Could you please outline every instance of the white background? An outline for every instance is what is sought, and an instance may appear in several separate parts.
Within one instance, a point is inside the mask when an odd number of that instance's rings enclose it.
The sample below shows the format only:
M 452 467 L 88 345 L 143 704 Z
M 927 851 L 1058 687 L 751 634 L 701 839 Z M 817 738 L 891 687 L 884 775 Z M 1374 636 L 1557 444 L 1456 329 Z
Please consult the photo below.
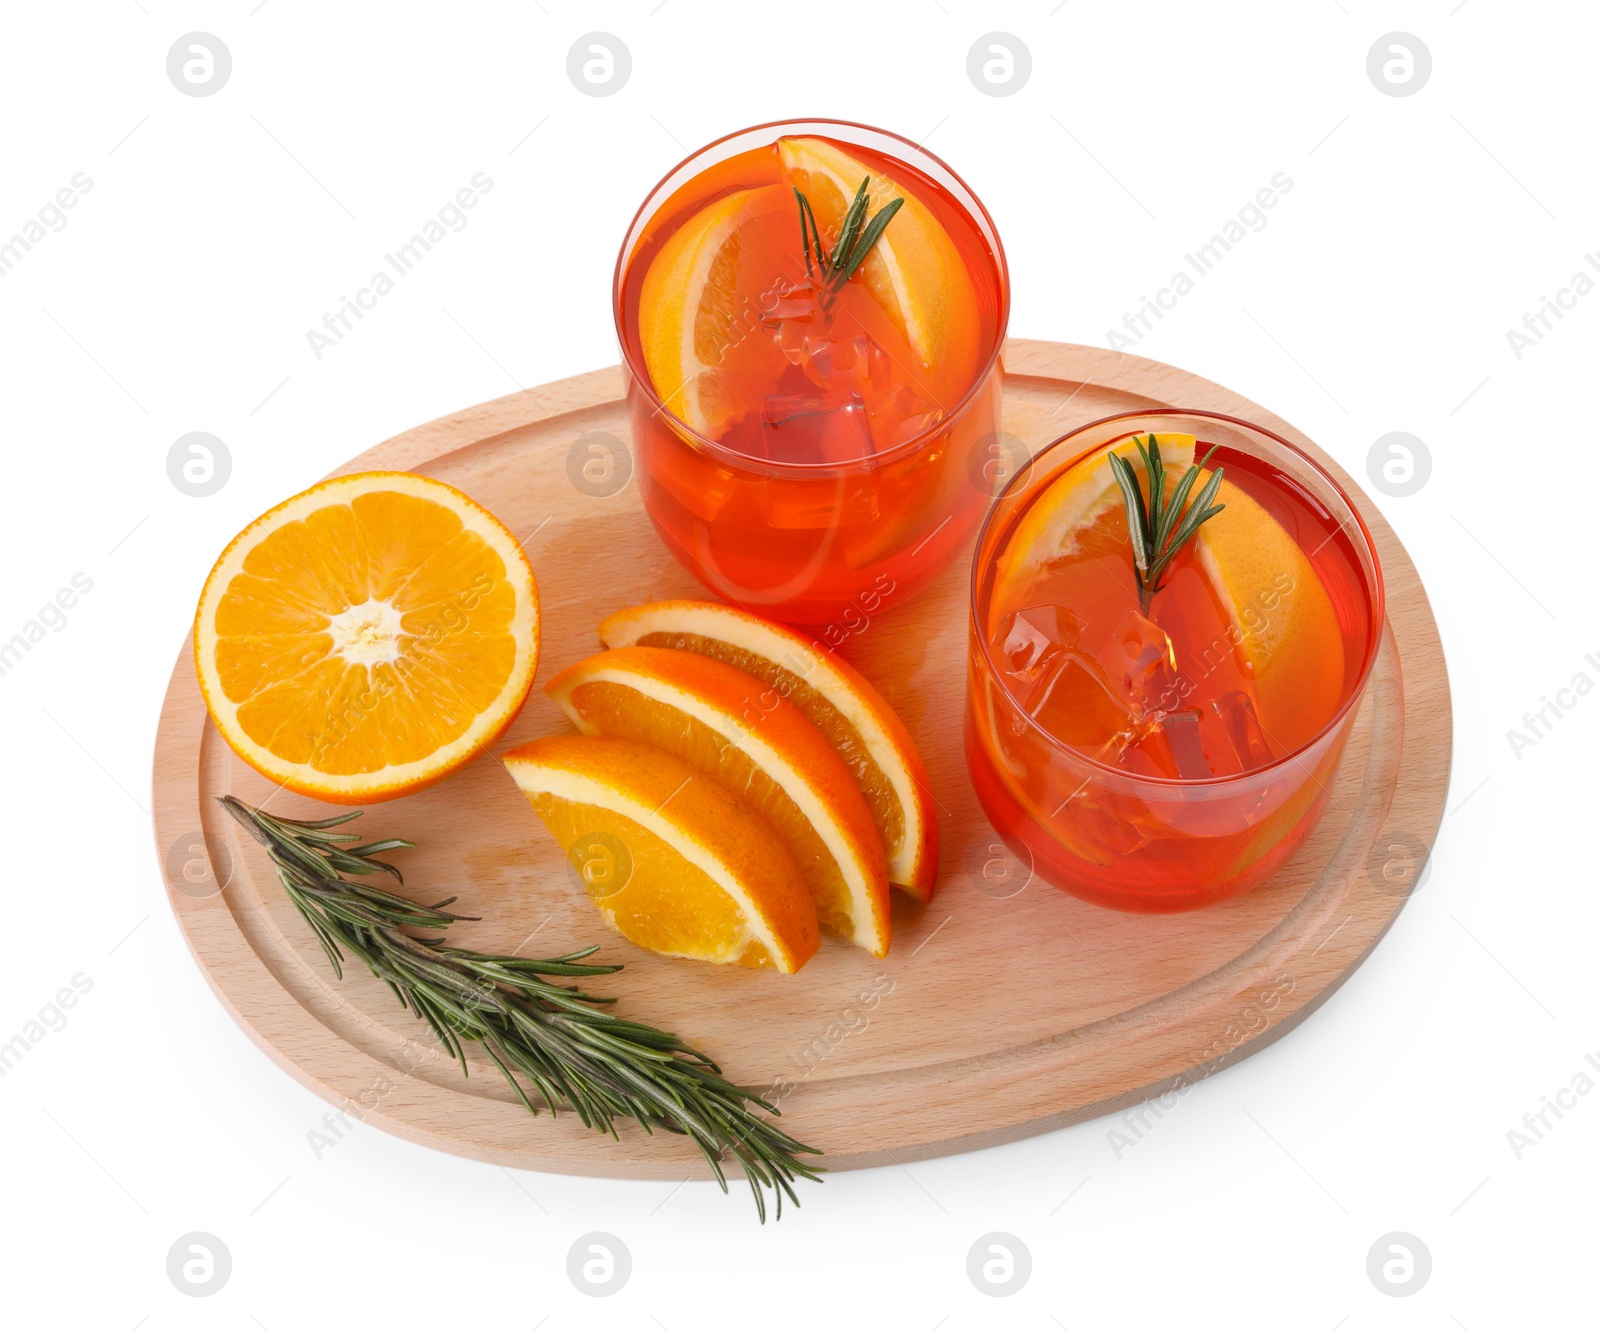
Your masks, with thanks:
M 0 684 L 8 947 L 0 971 L 0 1043 L 81 972 L 94 987 L 0 1082 L 6 1323 L 91 1328 L 419 1326 L 450 1317 L 503 1327 L 938 1326 L 1497 1327 L 1593 1324 L 1600 1093 L 1587 1095 L 1519 1160 L 1506 1136 L 1600 1052 L 1594 981 L 1597 876 L 1589 844 L 1600 699 L 1590 694 L 1518 757 L 1507 732 L 1580 671 L 1600 682 L 1593 543 L 1600 294 L 1586 298 L 1519 360 L 1505 335 L 1600 251 L 1593 80 L 1600 25 L 1593 6 L 1477 0 L 1299 0 L 1226 5 L 930 0 L 817 7 L 729 2 L 314 5 L 306 0 L 85 0 L 0 10 L 0 239 L 21 228 L 78 171 L 94 188 L 0 282 L 4 524 L 0 528 L 0 640 L 80 572 L 94 587 Z M 450 410 L 616 360 L 608 291 L 616 245 L 643 194 L 687 151 L 742 124 L 802 114 L 861 119 L 922 139 L 964 175 L 998 220 L 1012 267 L 1015 335 L 1096 344 L 1279 171 L 1294 190 L 1137 349 L 1229 385 L 1296 423 L 1359 478 L 1374 440 L 1401 429 L 1426 441 L 1434 471 L 1418 495 L 1378 499 L 1428 584 L 1448 653 L 1457 727 L 1452 793 L 1428 880 L 1373 956 L 1327 1006 L 1281 1043 L 1204 1084 L 1119 1159 L 1100 1120 L 999 1150 L 830 1178 L 776 1227 L 712 1188 L 522 1175 L 437 1154 L 361 1126 L 316 1160 L 306 1140 L 326 1108 L 252 1046 L 208 991 L 172 922 L 146 812 L 157 710 L 205 570 L 248 518 L 370 445 Z M 305 335 L 478 171 L 495 188 L 398 289 L 319 362 Z M 626 1242 L 634 1275 L 614 1298 L 587 1299 L 564 1274 L 572 1240 L 599 1229 Z M 965 73 L 968 47 L 989 30 L 1010 31 L 1031 49 L 1032 77 L 1014 96 L 983 96 Z M 985 1298 L 965 1274 L 969 1246 L 996 1229 L 1029 1245 L 1032 1280 L 1009 1299 Z M 167 1280 L 168 1247 L 196 1229 L 227 1243 L 234 1274 L 216 1296 L 190 1299 Z M 168 47 L 198 29 L 228 44 L 233 74 L 214 97 L 181 96 L 165 74 Z M 594 29 L 627 43 L 633 75 L 613 97 L 581 96 L 565 74 L 568 47 Z M 196 429 L 224 439 L 234 471 L 220 493 L 192 499 L 168 482 L 167 449 Z M 1366 1276 L 1368 1247 L 1396 1229 L 1426 1242 L 1434 1272 L 1420 1294 L 1388 1298 Z M 1369 47 L 1396 29 L 1422 38 L 1434 72 L 1415 96 L 1382 96 L 1365 72 Z

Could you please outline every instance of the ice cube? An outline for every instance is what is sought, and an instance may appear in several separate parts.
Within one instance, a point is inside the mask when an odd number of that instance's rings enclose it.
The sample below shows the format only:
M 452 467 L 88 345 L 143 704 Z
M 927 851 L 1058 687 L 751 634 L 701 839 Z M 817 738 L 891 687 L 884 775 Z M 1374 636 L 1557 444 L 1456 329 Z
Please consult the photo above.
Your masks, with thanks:
M 769 396 L 762 401 L 761 430 L 766 456 L 773 461 L 796 463 L 844 463 L 872 456 L 874 449 L 863 398 L 857 392 L 795 396 Z
M 1130 610 L 1113 633 L 1105 654 L 1116 662 L 1116 669 L 1128 697 L 1138 709 L 1156 719 L 1158 714 L 1177 709 L 1183 694 L 1172 643 L 1166 632 L 1152 620 L 1137 610 Z
M 759 300 L 762 324 L 768 328 L 785 356 L 792 364 L 804 367 L 811 356 L 807 346 L 818 340 L 825 320 L 816 283 L 811 277 L 795 281 L 779 278 Z
M 1267 766 L 1275 760 L 1274 751 L 1260 725 L 1252 699 L 1242 690 L 1231 690 L 1213 701 L 1212 707 L 1237 758 L 1241 771 L 1251 771 Z
M 778 296 L 763 311 L 763 322 L 774 327 L 782 323 L 798 321 L 808 323 L 812 322 L 818 313 L 817 303 L 806 294 Z
M 1055 810 L 1053 816 L 1064 821 L 1071 830 L 1073 845 L 1094 862 L 1109 865 L 1118 857 L 1132 855 L 1147 845 L 1160 830 L 1160 826 L 1137 801 L 1111 795 L 1087 784 Z
M 809 378 L 825 391 L 857 391 L 870 404 L 889 387 L 890 360 L 880 346 L 869 336 L 862 334 L 852 337 L 810 336 L 805 343 L 807 358 L 803 366 Z
M 1162 712 L 1151 714 L 1136 741 L 1127 747 L 1121 764 L 1132 772 L 1175 779 L 1203 779 L 1219 774 L 1206 756 L 1205 747 L 1207 736 L 1203 727 L 1209 719 L 1198 709 L 1186 709 L 1170 713 Z
M 1215 774 L 1204 756 L 1200 731 L 1201 715 L 1199 709 L 1187 709 L 1166 713 L 1160 721 L 1160 732 L 1171 757 L 1176 777 L 1189 780 L 1209 778 Z
M 812 553 L 793 555 L 795 584 L 815 575 L 815 568 L 844 542 L 859 537 L 861 530 L 880 520 L 881 512 L 879 493 L 880 470 L 870 466 L 864 470 L 838 474 L 830 477 L 774 476 L 760 482 L 761 510 L 764 521 L 775 530 L 812 530 L 820 533 L 820 543 Z
M 1038 605 L 1017 611 L 1004 622 L 993 640 L 1005 664 L 1005 672 L 1026 685 L 1032 686 L 1056 659 L 1061 651 L 1077 644 L 1083 625 L 1073 611 L 1057 605 Z
M 820 560 L 848 534 L 880 519 L 880 472 L 871 460 L 875 451 L 859 394 L 768 396 L 762 403 L 759 439 L 763 455 L 771 461 L 806 464 L 867 462 L 818 475 L 803 472 L 772 476 L 760 481 L 763 516 L 771 527 L 784 530 L 819 530 L 828 534 L 815 557 Z
M 1095 658 L 1073 645 L 1054 654 L 1033 686 L 1025 704 L 1030 713 L 1049 734 L 1104 761 L 1114 761 L 1141 730 L 1141 718 L 1130 708 L 1126 695 Z
M 808 348 L 820 373 L 845 373 L 854 369 L 858 361 L 866 356 L 870 340 L 864 335 L 855 338 L 831 340 L 818 339 Z
M 871 412 L 875 434 L 884 448 L 908 441 L 937 425 L 943 418 L 944 412 L 938 405 L 922 395 L 907 380 L 903 379 L 871 401 Z

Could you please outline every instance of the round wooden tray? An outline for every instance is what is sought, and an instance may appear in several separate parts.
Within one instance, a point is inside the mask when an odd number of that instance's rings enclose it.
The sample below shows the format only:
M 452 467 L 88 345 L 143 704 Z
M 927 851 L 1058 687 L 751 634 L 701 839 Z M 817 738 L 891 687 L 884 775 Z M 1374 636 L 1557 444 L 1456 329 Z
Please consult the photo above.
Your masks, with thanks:
M 935 900 L 923 909 L 896 894 L 893 949 L 883 962 L 831 939 L 797 977 L 655 958 L 609 932 L 567 873 L 565 861 L 493 754 L 427 792 L 369 810 L 360 831 L 416 839 L 419 849 L 397 855 L 411 892 L 485 918 L 451 929 L 455 944 L 548 956 L 594 940 L 626 971 L 593 987 L 621 996 L 620 1012 L 681 1033 L 746 1087 L 777 1090 L 788 1131 L 824 1150 L 830 1169 L 863 1167 L 946 1154 L 1032 1135 L 1181 1088 L 1281 1036 L 1322 1002 L 1366 956 L 1404 904 L 1440 824 L 1450 764 L 1451 710 L 1441 643 L 1417 572 L 1385 520 L 1334 462 L 1285 422 L 1226 389 L 1163 364 L 1082 346 L 1014 341 L 1007 345 L 1004 428 L 1035 449 L 1084 422 L 1121 411 L 1167 406 L 1215 410 L 1252 420 L 1306 448 L 1347 488 L 1375 536 L 1387 583 L 1389 628 L 1327 812 L 1305 848 L 1272 881 L 1245 897 L 1194 913 L 1146 918 L 1097 909 L 1009 868 L 966 777 L 961 744 L 969 561 L 961 558 L 921 597 L 866 624 L 840 650 L 887 695 L 918 739 L 940 807 L 943 865 Z M 683 1178 L 708 1172 L 689 1142 L 627 1126 L 618 1141 L 584 1130 L 572 1116 L 531 1118 L 487 1062 L 464 1078 L 382 985 L 356 967 L 339 983 L 260 852 L 212 800 L 226 792 L 289 816 L 326 816 L 328 808 L 279 792 L 235 759 L 206 718 L 186 642 L 168 687 L 154 755 L 154 826 L 176 916 L 209 982 L 252 1039 L 305 1084 L 348 1112 L 422 1144 L 527 1169 L 638 1178 Z M 524 537 L 540 581 L 544 615 L 541 677 L 597 650 L 597 622 L 611 610 L 665 596 L 704 594 L 655 538 L 628 472 L 621 372 L 613 367 L 503 398 L 404 433 L 339 469 L 410 468 L 460 486 Z M 538 687 L 495 753 L 568 724 Z

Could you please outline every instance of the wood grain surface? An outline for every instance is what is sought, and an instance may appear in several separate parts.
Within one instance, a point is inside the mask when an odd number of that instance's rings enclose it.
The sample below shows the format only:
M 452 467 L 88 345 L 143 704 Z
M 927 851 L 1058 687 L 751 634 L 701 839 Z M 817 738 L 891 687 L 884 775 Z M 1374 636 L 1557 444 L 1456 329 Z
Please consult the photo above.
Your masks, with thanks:
M 608 931 L 496 756 L 515 744 L 569 727 L 539 688 L 494 751 L 436 788 L 371 809 L 357 826 L 366 834 L 411 837 L 419 849 L 397 853 L 411 893 L 485 918 L 450 931 L 454 944 L 548 956 L 594 940 L 627 970 L 593 987 L 620 995 L 619 1012 L 676 1031 L 717 1059 L 736 1082 L 779 1095 L 786 1128 L 825 1151 L 830 1169 L 885 1165 L 1005 1142 L 1123 1107 L 1210 1075 L 1285 1033 L 1327 998 L 1366 956 L 1397 915 L 1441 819 L 1450 766 L 1451 708 L 1442 647 L 1417 571 L 1377 509 L 1330 459 L 1290 425 L 1228 390 L 1169 366 L 1093 348 L 1017 340 L 1007 344 L 1004 428 L 1034 449 L 1102 415 L 1165 405 L 1240 415 L 1293 441 L 1318 459 L 1353 496 L 1380 549 L 1390 625 L 1326 814 L 1306 846 L 1272 881 L 1245 897 L 1191 914 L 1143 917 L 1097 909 L 1037 881 L 990 886 L 981 869 L 1002 852 L 975 801 L 961 753 L 968 567 L 963 557 L 923 596 L 871 620 L 840 649 L 898 708 L 923 750 L 939 806 L 944 858 L 936 898 L 923 908 L 896 894 L 893 950 L 881 962 L 831 939 L 797 977 L 652 957 Z M 205 717 L 187 642 L 179 653 L 163 708 L 153 762 L 154 831 L 176 917 L 210 985 L 248 1034 L 289 1072 L 335 1105 L 413 1141 L 468 1156 L 536 1170 L 653 1179 L 700 1177 L 708 1171 L 687 1141 L 626 1127 L 619 1142 L 584 1130 L 571 1116 L 531 1118 L 486 1061 L 468 1079 L 372 976 L 351 968 L 339 983 L 260 852 L 213 802 L 223 792 L 288 816 L 327 816 L 326 807 L 273 788 L 234 757 Z M 540 583 L 544 622 L 539 681 L 598 648 L 595 625 L 611 610 L 660 597 L 704 594 L 655 538 L 628 470 L 621 372 L 613 367 L 505 397 L 406 432 L 338 469 L 413 469 L 457 485 L 498 514 L 525 541 Z

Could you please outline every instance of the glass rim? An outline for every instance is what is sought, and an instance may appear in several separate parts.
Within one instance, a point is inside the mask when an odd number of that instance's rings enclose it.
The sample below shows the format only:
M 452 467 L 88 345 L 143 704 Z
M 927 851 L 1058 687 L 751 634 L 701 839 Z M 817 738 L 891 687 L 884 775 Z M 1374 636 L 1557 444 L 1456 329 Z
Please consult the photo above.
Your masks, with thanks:
M 613 273 L 613 321 L 625 368 L 655 408 L 652 414 L 665 416 L 685 442 L 738 469 L 801 478 L 865 471 L 913 454 L 948 429 L 951 421 L 963 414 L 993 376 L 1006 340 L 1010 309 L 1009 271 L 998 228 L 988 210 L 964 179 L 943 159 L 905 136 L 865 123 L 825 117 L 767 121 L 727 133 L 693 151 L 669 169 L 647 193 L 625 231 Z M 980 223 L 995 266 L 998 292 L 996 333 L 993 346 L 959 400 L 940 421 L 887 450 L 844 462 L 791 462 L 751 457 L 700 434 L 663 403 L 644 367 L 636 364 L 623 329 L 623 295 L 631 248 L 637 245 L 636 233 L 654 205 L 659 205 L 664 187 L 687 166 L 729 141 L 765 130 L 779 131 L 799 126 L 821 126 L 864 131 L 890 139 L 941 168 L 967 196 L 956 201 Z M 907 164 L 922 169 L 908 153 Z
M 1299 760 L 1340 727 L 1365 694 L 1386 630 L 1386 595 L 1379 555 L 1369 528 L 1344 487 L 1307 451 L 1262 425 L 1224 413 L 1200 409 L 1166 407 L 1116 413 L 1090 421 L 1052 440 L 1029 459 L 996 495 L 977 533 L 969 582 L 969 628 L 976 632 L 981 659 L 997 686 L 1002 670 L 996 661 L 979 614 L 980 557 L 1002 503 L 1013 490 L 1031 485 L 1035 466 L 1046 455 L 1091 430 L 1118 422 L 1152 418 L 1191 417 L 1219 421 L 1263 436 L 1292 453 L 1329 486 L 1353 520 L 1373 568 L 1370 587 L 1371 629 L 1362 666 L 1350 693 L 1323 727 L 1296 749 L 1266 765 L 1240 773 L 1199 778 L 1179 778 L 1131 773 L 1093 757 L 1053 735 L 1020 707 L 1031 731 L 1043 739 L 1051 748 L 1095 771 L 1127 781 L 1166 788 L 1209 789 L 1261 778 Z M 1074 464 L 1070 462 L 1054 474 L 1063 475 Z

